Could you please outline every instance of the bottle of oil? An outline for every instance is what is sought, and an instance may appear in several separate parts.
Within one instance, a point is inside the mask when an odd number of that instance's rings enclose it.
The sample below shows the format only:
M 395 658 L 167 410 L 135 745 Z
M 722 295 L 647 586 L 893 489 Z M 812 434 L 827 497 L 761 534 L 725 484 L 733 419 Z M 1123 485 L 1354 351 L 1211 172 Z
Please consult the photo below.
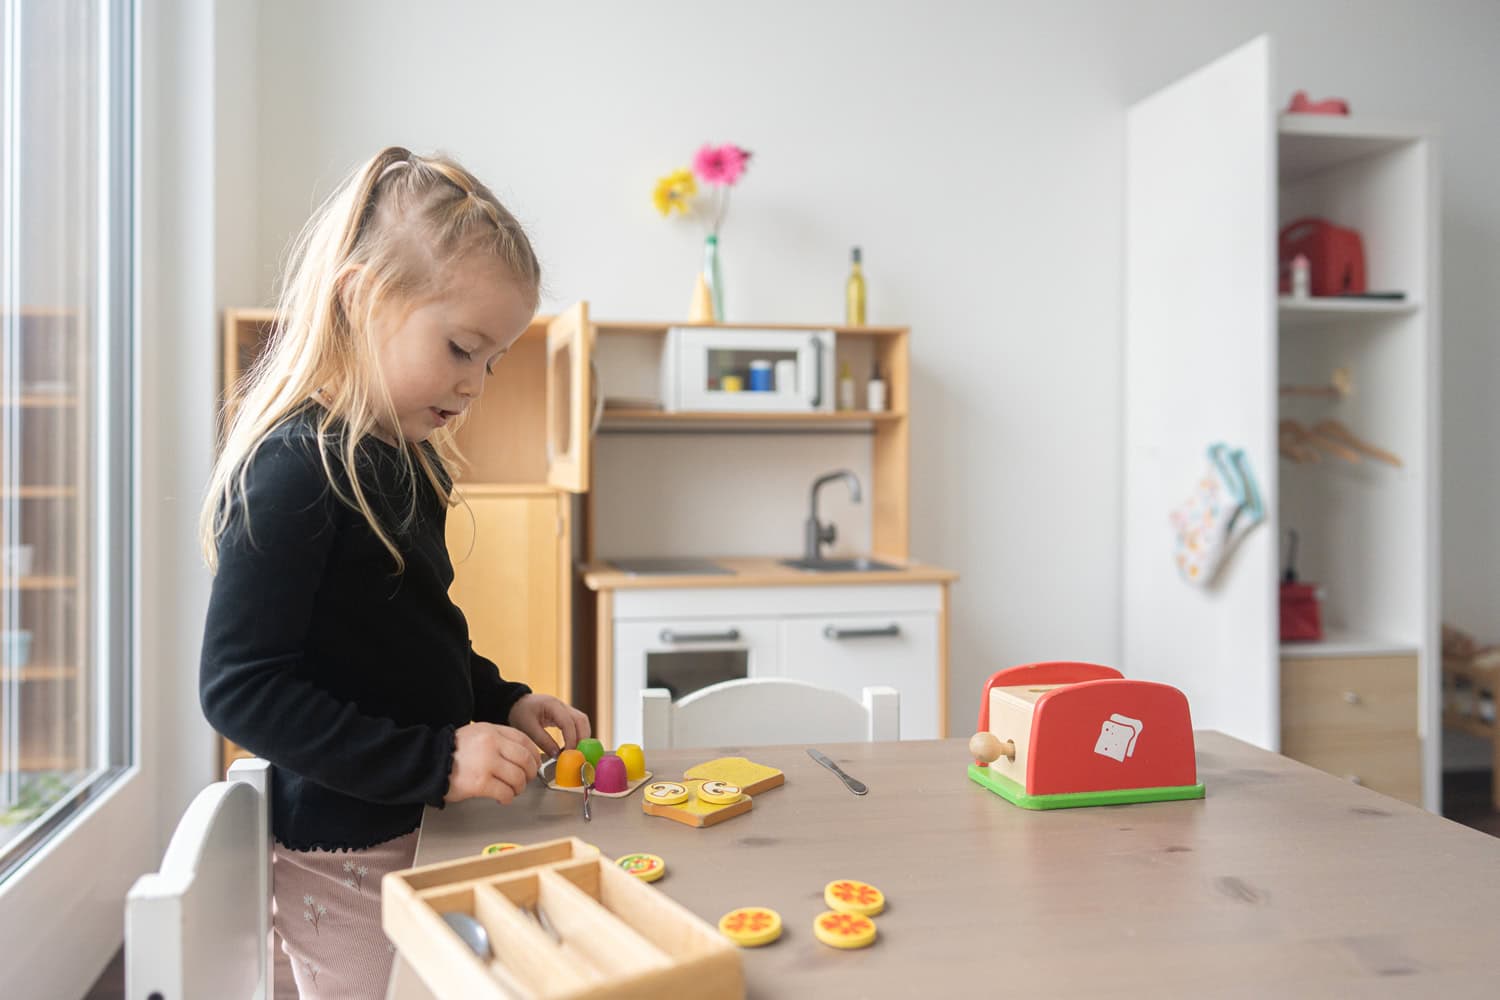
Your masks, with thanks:
M 866 286 L 861 264 L 861 251 L 859 247 L 853 247 L 851 253 L 851 270 L 846 283 L 846 325 L 855 326 L 865 325 L 866 320 Z

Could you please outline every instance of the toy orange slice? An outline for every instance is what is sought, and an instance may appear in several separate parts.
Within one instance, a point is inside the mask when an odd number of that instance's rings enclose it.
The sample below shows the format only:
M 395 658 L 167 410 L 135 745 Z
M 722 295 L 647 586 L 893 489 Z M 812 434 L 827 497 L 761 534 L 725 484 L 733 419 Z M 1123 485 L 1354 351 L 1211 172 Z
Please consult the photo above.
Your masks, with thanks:
M 825 885 L 824 896 L 825 904 L 835 911 L 865 916 L 873 916 L 883 912 L 886 899 L 880 890 L 866 883 L 852 880 L 836 880 Z
M 744 907 L 729 912 L 720 919 L 718 926 L 721 933 L 740 946 L 753 947 L 769 944 L 779 938 L 782 930 L 782 919 L 776 911 L 762 907 Z
M 876 937 L 876 928 L 872 919 L 864 915 L 826 911 L 815 918 L 813 930 L 818 940 L 832 947 L 844 949 L 851 949 L 865 947 L 873 943 Z

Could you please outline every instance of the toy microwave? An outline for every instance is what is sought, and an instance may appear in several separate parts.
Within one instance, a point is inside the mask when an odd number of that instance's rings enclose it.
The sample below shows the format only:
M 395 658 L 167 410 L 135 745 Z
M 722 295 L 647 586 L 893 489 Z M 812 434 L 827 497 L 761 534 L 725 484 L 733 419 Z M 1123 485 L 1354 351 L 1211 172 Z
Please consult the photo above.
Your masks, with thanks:
M 834 410 L 835 332 L 827 330 L 674 327 L 668 330 L 662 358 L 662 400 L 666 411 L 793 412 L 829 412 Z
M 1194 741 L 1187 699 L 1180 690 L 1165 684 L 1125 679 L 1118 670 L 1101 665 L 1072 662 L 1047 662 L 1014 667 L 992 675 L 984 687 L 976 731 L 968 746 L 976 760 L 967 769 L 971 779 L 1024 809 L 1038 809 L 1203 798 L 1205 786 L 1197 779 Z

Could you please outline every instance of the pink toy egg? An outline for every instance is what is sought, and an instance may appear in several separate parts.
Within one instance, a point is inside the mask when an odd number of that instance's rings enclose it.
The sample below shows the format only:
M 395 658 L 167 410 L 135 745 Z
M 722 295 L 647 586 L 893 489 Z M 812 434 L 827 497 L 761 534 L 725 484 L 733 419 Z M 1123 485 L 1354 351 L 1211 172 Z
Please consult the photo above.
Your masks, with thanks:
M 608 793 L 624 792 L 627 787 L 626 764 L 616 754 L 604 754 L 595 765 L 594 787 L 597 792 Z
M 627 781 L 634 781 L 642 779 L 645 774 L 645 762 L 642 748 L 635 744 L 621 744 L 614 753 L 625 763 Z
M 586 762 L 583 753 L 575 749 L 565 750 L 558 756 L 554 780 L 559 787 L 579 787 L 583 786 L 582 773 L 583 767 Z

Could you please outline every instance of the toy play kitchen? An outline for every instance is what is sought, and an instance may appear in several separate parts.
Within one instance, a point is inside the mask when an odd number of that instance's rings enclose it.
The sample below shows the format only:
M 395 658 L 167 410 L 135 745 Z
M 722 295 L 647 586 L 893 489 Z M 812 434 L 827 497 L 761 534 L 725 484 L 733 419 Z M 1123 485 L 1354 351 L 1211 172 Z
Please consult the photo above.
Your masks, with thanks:
M 1102 665 L 1073 662 L 1047 662 L 1014 667 L 996 673 L 985 683 L 977 729 L 968 746 L 976 761 L 967 769 L 971 779 L 1020 807 L 1038 809 L 1203 798 L 1204 786 L 1197 778 L 1194 742 L 1188 703 L 1181 691 L 1165 684 L 1123 678 L 1119 671 Z

